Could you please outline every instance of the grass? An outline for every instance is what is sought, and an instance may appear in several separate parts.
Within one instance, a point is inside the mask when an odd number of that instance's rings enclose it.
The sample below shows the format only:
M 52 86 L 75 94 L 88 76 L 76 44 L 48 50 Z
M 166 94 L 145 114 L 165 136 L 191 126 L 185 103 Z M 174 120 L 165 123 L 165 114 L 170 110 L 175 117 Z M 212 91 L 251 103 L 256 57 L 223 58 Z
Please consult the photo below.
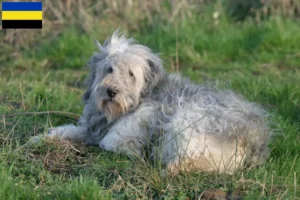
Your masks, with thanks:
M 141 44 L 145 44 L 161 54 L 169 71 L 179 70 L 182 74 L 197 82 L 214 81 L 219 88 L 231 88 L 268 109 L 272 120 L 272 126 L 278 134 L 270 145 L 272 151 L 266 164 L 254 169 L 245 169 L 231 176 L 208 173 L 182 173 L 177 176 L 161 176 L 162 168 L 141 160 L 132 160 L 124 156 L 102 151 L 96 147 L 86 147 L 58 141 L 44 141 L 34 146 L 23 146 L 32 136 L 44 133 L 48 127 L 77 122 L 73 118 L 58 114 L 30 115 L 21 115 L 10 117 L 0 117 L 0 196 L 4 199 L 179 199 L 197 199 L 207 189 L 219 189 L 226 192 L 238 191 L 244 199 L 300 199 L 300 159 L 299 155 L 300 143 L 300 42 L 300 32 L 299 19 L 276 17 L 257 23 L 250 19 L 238 24 L 221 11 L 219 19 L 213 19 L 213 13 L 218 4 L 208 7 L 202 14 L 192 10 L 192 17 L 182 19 L 172 23 L 157 20 L 155 26 L 146 19 L 141 21 L 138 29 L 131 29 L 132 24 L 123 24 L 120 28 L 129 29 L 128 35 L 134 36 Z M 101 29 L 114 30 L 110 23 L 92 29 L 89 34 L 75 27 L 69 26 L 65 28 L 54 38 L 40 40 L 30 48 L 23 48 L 12 56 L 12 51 L 2 52 L 0 68 L 0 114 L 28 112 L 57 111 L 71 112 L 80 115 L 83 107 L 80 97 L 84 93 L 83 81 L 87 74 L 85 63 L 96 49 L 92 40 L 96 38 L 102 42 L 109 34 Z M 159 18 L 159 14 L 153 14 L 153 19 Z

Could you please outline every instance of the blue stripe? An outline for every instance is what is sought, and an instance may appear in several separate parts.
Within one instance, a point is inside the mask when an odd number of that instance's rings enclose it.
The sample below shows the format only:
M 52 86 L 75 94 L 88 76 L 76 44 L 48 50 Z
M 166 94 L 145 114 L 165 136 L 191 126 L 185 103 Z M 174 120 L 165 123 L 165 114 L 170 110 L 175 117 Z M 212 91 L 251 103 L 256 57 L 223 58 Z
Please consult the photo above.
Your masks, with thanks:
M 42 2 L 2 2 L 2 11 L 42 11 Z

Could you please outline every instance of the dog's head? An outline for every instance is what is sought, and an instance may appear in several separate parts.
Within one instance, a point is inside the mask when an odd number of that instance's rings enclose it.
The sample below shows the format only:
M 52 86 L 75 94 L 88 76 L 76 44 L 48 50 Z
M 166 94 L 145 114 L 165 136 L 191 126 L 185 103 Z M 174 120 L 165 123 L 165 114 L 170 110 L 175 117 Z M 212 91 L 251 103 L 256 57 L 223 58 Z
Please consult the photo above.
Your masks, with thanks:
M 110 38 L 105 41 L 103 45 L 97 42 L 97 46 L 99 50 L 89 61 L 90 70 L 90 74 L 86 81 L 88 89 L 83 98 L 86 103 L 89 102 L 95 103 L 96 107 L 102 111 L 110 122 L 119 116 L 135 108 L 139 103 L 142 97 L 150 93 L 153 89 L 163 77 L 165 73 L 160 58 L 145 46 L 136 44 L 134 40 L 126 38 L 124 35 L 120 35 L 117 30 Z

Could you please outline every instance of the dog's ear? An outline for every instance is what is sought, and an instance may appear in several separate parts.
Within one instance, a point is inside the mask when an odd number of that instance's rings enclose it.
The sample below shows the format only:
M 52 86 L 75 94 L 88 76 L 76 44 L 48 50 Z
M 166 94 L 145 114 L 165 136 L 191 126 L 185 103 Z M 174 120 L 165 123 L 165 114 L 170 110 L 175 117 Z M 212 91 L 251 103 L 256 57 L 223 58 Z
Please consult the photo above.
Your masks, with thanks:
M 165 71 L 163 67 L 162 62 L 159 57 L 156 55 L 149 59 L 147 59 L 147 63 L 149 67 L 150 71 L 146 77 L 145 78 L 145 82 L 146 82 L 143 95 L 145 95 L 149 94 L 158 83 L 163 79 L 165 75 Z
M 88 63 L 89 69 L 90 71 L 88 76 L 85 80 L 85 85 L 87 88 L 86 92 L 84 93 L 82 98 L 85 104 L 90 98 L 92 90 L 92 86 L 94 81 L 96 77 L 96 71 L 97 65 L 103 58 L 104 57 L 103 54 L 98 53 L 94 53 L 94 55 L 89 59 Z
M 156 74 L 160 73 L 160 69 L 161 70 L 159 65 L 162 65 L 160 63 L 156 64 L 151 60 L 149 59 L 148 58 L 147 62 L 149 66 L 152 73 L 152 74 Z
M 93 55 L 88 62 L 88 64 L 90 71 L 88 76 L 85 80 L 85 85 L 87 88 L 86 92 L 83 94 L 82 98 L 84 103 L 87 103 L 90 98 L 92 90 L 92 85 L 95 79 L 96 64 L 98 60 L 96 55 Z
M 107 39 L 102 46 L 96 39 L 95 42 L 96 46 L 99 51 L 99 52 L 94 53 L 94 55 L 89 59 L 88 64 L 90 71 L 89 75 L 88 76 L 85 81 L 85 86 L 87 87 L 87 91 L 84 93 L 82 98 L 85 104 L 89 100 L 92 92 L 92 86 L 95 79 L 96 73 L 96 69 L 99 62 L 104 59 L 107 55 L 105 49 L 108 44 L 110 39 Z

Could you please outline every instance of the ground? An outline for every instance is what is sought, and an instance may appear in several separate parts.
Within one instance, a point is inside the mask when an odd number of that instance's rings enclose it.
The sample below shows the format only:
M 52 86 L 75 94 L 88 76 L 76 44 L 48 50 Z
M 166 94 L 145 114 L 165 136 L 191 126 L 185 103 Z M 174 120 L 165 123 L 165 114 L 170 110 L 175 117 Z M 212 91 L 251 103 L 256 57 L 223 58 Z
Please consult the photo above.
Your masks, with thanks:
M 212 7 L 197 17 L 193 12 L 190 18 L 168 23 L 158 21 L 155 25 L 148 19 L 140 20 L 138 27 L 120 22 L 120 29 L 127 30 L 127 35 L 132 36 L 141 43 L 148 46 L 161 55 L 169 72 L 177 71 L 199 83 L 210 82 L 221 88 L 230 88 L 266 108 L 270 114 L 270 124 L 277 134 L 270 145 L 272 151 L 266 163 L 258 168 L 244 169 L 232 175 L 224 175 L 197 172 L 191 173 L 182 173 L 176 176 L 161 175 L 163 169 L 159 163 L 154 164 L 148 161 L 130 159 L 124 156 L 106 152 L 96 147 L 86 147 L 59 141 L 45 141 L 29 146 L 24 145 L 30 137 L 44 133 L 49 127 L 62 125 L 68 123 L 75 123 L 83 108 L 81 97 L 84 91 L 83 81 L 88 72 L 85 64 L 95 49 L 93 38 L 101 42 L 118 27 L 117 23 L 104 23 L 88 32 L 72 26 L 66 26 L 54 37 L 47 36 L 28 45 L 20 47 L 6 41 L 7 45 L 3 45 L 0 52 L 0 196 L 4 199 L 152 199 L 209 199 L 209 193 L 215 190 L 219 193 L 233 193 L 245 199 L 300 199 L 300 155 L 300 32 L 299 19 L 280 17 L 269 18 L 259 22 L 250 17 L 239 23 L 220 12 L 218 21 Z M 4 39 L 10 35 L 0 35 Z M 9 114 L 22 113 L 18 115 Z

